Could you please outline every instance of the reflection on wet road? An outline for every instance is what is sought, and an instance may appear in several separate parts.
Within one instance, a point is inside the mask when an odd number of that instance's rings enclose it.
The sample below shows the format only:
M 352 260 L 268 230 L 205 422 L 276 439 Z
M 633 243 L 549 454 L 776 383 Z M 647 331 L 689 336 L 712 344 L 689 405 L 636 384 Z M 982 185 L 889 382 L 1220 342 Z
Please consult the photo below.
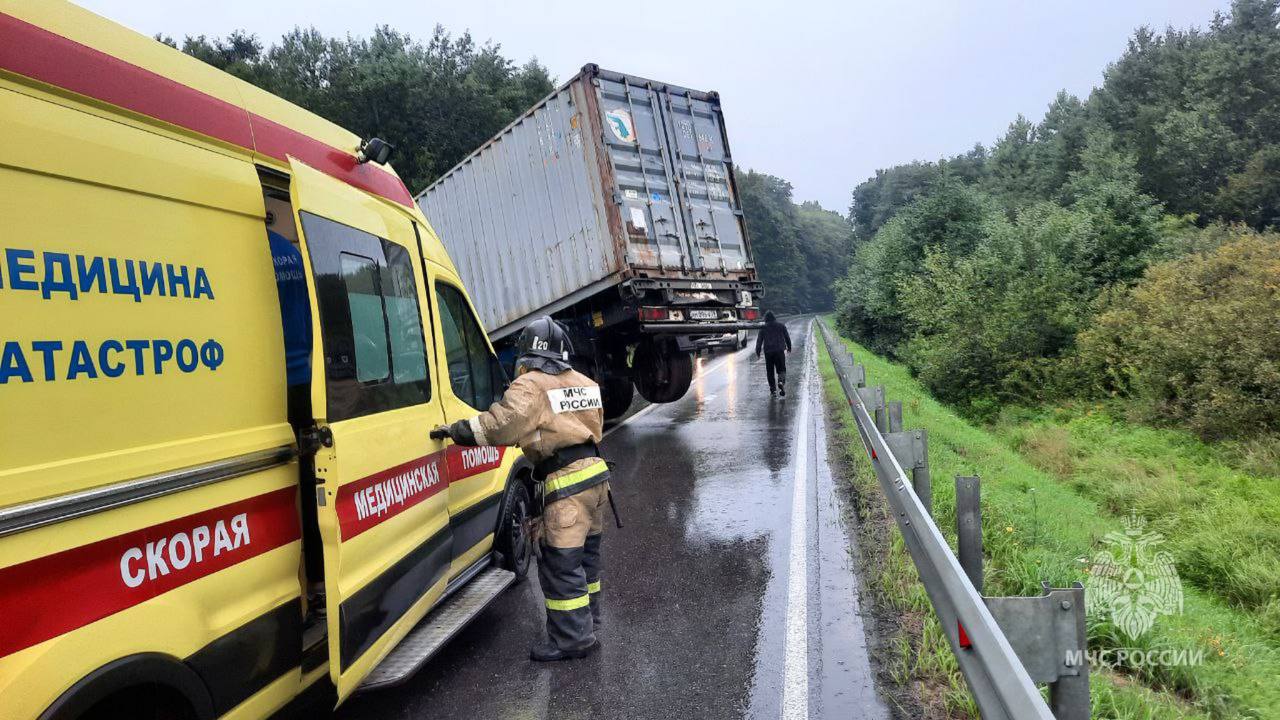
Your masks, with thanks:
M 555 718 L 884 718 L 888 716 L 875 690 L 858 603 L 849 529 L 827 465 L 825 423 L 808 319 L 788 322 L 796 349 L 789 359 L 788 398 L 770 399 L 763 364 L 747 351 L 701 359 L 690 393 L 676 403 L 648 408 L 610 432 L 602 448 L 618 465 L 613 486 L 625 528 L 606 528 L 604 588 L 606 619 L 601 652 L 585 660 L 544 666 L 527 661 L 528 646 L 541 634 L 541 600 L 535 577 L 507 592 L 404 687 L 355 697 L 338 712 L 340 718 Z

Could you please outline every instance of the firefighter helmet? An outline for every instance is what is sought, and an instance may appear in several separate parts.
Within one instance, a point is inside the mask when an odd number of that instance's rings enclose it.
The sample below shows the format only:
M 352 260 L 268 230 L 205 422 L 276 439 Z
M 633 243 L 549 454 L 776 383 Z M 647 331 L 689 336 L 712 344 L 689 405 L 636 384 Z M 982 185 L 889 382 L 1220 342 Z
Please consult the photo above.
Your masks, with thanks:
M 548 316 L 542 316 L 534 320 L 524 328 L 517 340 L 517 359 L 530 356 L 543 358 L 567 364 L 573 351 L 572 342 L 563 326 Z

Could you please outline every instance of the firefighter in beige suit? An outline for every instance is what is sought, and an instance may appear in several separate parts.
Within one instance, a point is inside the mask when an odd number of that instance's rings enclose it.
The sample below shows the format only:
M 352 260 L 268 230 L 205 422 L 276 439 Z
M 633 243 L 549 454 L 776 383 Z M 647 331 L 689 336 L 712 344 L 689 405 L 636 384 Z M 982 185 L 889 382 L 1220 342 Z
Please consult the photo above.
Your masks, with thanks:
M 447 434 L 459 445 L 517 445 L 535 464 L 535 476 L 542 481 L 544 505 L 539 576 L 545 598 L 548 641 L 535 646 L 531 651 L 532 660 L 549 661 L 584 657 L 597 647 L 594 631 L 600 620 L 600 570 L 603 509 L 608 500 L 609 470 L 597 447 L 602 435 L 603 409 L 599 385 L 570 367 L 571 344 L 563 328 L 547 316 L 530 323 L 517 340 L 517 376 L 500 400 L 482 414 L 437 430 L 435 435 Z

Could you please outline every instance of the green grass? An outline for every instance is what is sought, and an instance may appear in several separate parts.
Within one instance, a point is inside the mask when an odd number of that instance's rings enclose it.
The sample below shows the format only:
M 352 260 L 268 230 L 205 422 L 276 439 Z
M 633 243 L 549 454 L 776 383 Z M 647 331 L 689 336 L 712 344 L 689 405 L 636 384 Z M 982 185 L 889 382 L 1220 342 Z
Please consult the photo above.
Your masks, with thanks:
M 1088 584 L 1088 560 L 1106 533 L 1122 529 L 1121 516 L 1134 509 L 1164 533 L 1184 579 L 1183 614 L 1163 617 L 1136 642 L 1123 638 L 1109 623 L 1093 618 L 1089 628 L 1091 648 L 1136 647 L 1204 652 L 1204 664 L 1192 667 L 1151 667 L 1094 673 L 1094 718 L 1280 718 L 1280 643 L 1275 632 L 1275 549 L 1277 482 L 1234 470 L 1207 448 L 1176 434 L 1124 425 L 1089 411 L 1007 414 L 993 431 L 974 426 L 931 398 L 906 370 L 845 341 L 866 369 L 869 384 L 885 384 L 888 398 L 903 401 L 905 426 L 929 429 L 935 522 L 954 544 L 954 475 L 982 476 L 986 594 L 1038 594 L 1041 579 L 1063 587 L 1078 579 Z M 890 669 L 943 693 L 947 711 L 958 717 L 974 715 L 955 665 L 894 528 L 893 546 L 873 581 L 895 609 L 924 615 L 917 636 L 900 641 L 899 666 Z M 847 409 L 840 404 L 833 413 L 854 458 L 862 457 Z M 878 489 L 863 459 L 855 483 L 867 506 Z M 820 365 L 829 393 L 841 393 L 824 352 Z
M 1067 407 L 1035 410 L 1018 409 L 1005 412 L 993 431 L 1032 463 L 1083 496 L 1093 499 L 1109 514 L 1122 515 L 1133 510 L 1150 521 L 1152 528 L 1164 534 L 1183 580 L 1238 607 L 1257 613 L 1273 636 L 1280 639 L 1280 477 L 1255 475 L 1236 469 L 1222 451 L 1185 433 L 1133 425 L 1114 419 L 1100 407 Z

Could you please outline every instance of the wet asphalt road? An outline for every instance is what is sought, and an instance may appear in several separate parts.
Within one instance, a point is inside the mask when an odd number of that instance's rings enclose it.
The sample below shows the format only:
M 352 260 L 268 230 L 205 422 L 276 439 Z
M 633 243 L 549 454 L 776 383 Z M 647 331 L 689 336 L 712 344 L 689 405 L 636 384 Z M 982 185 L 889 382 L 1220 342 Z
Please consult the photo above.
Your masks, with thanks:
M 528 646 L 542 633 L 541 599 L 535 574 L 503 595 L 404 686 L 351 698 L 337 713 L 343 719 L 491 718 L 575 720 L 593 718 L 888 718 L 875 689 L 858 602 L 856 570 L 843 502 L 834 491 L 826 449 L 820 383 L 815 363 L 808 318 L 787 321 L 796 348 L 788 360 L 788 397 L 770 399 L 763 365 L 749 349 L 702 359 L 689 393 L 677 403 L 648 407 L 609 431 L 602 448 L 618 465 L 613 485 L 625 528 L 607 526 L 604 543 L 606 621 L 600 652 L 585 660 L 542 665 L 527 660 Z

